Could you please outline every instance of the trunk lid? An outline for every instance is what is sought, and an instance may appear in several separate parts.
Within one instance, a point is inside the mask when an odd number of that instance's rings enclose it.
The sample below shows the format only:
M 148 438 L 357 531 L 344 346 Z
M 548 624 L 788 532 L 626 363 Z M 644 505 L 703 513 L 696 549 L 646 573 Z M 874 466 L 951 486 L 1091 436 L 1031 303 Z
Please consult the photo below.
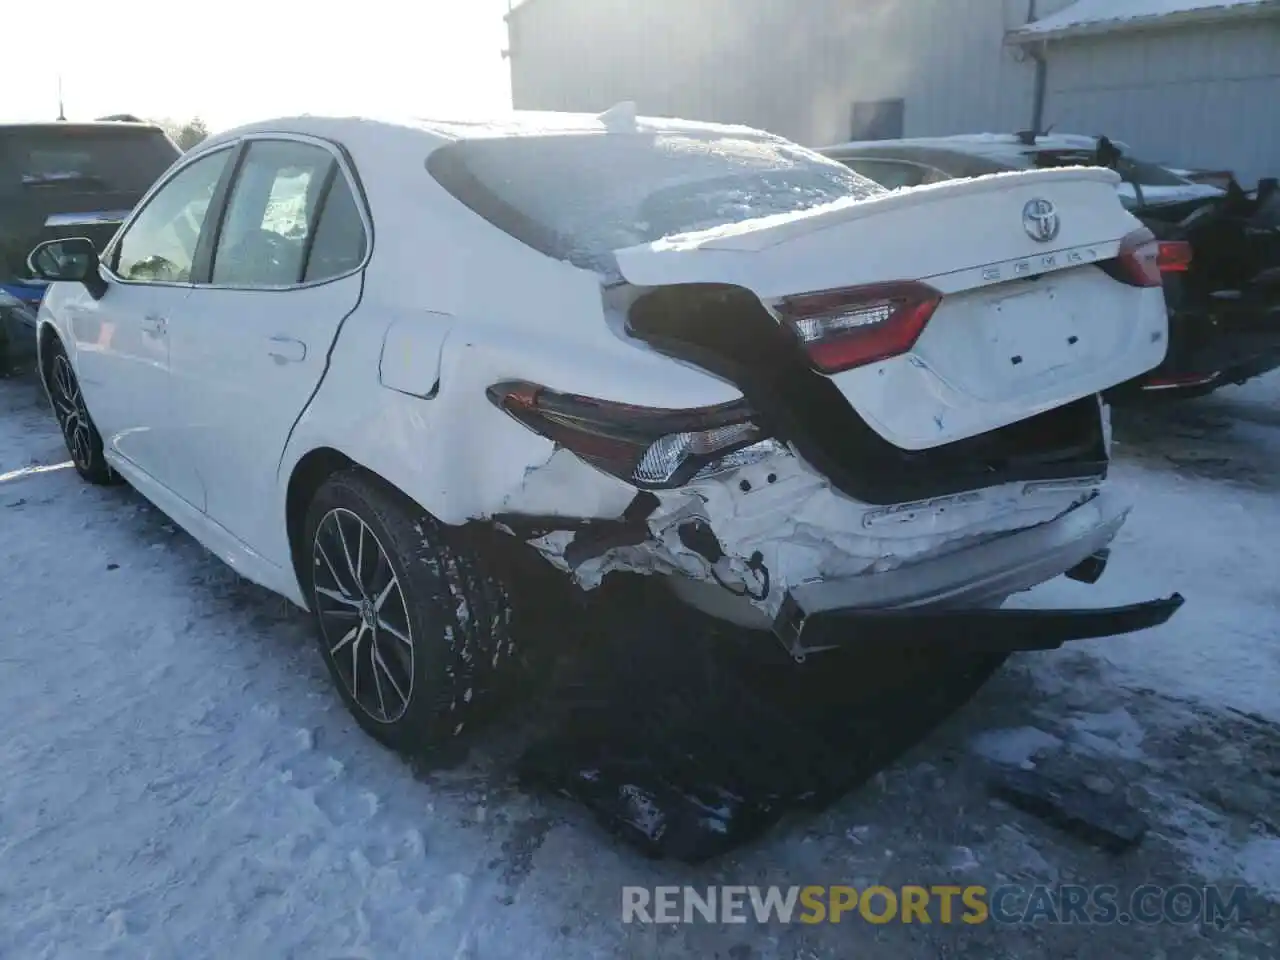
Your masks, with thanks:
M 942 301 L 908 352 L 830 376 L 861 417 L 886 440 L 902 449 L 920 450 L 979 435 L 1111 387 L 1158 366 L 1166 350 L 1167 321 L 1161 289 L 1128 286 L 1095 265 L 1116 259 L 1123 239 L 1142 225 L 1124 209 L 1116 194 L 1117 174 L 1098 168 L 1067 168 L 1004 174 L 932 185 L 787 215 L 758 219 L 614 251 L 620 274 L 632 285 L 643 287 L 719 282 L 749 289 L 770 308 L 796 295 L 898 281 L 919 281 L 942 293 Z

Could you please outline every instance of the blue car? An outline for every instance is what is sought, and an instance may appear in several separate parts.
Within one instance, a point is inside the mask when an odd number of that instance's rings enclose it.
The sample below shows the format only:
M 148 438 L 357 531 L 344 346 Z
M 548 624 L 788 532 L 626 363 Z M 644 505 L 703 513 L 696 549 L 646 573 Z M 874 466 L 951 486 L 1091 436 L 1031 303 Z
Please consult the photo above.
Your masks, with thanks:
M 14 283 L 0 284 L 0 375 L 4 374 L 8 368 L 34 357 L 34 334 L 39 303 L 44 291 L 44 285 L 37 283 Z

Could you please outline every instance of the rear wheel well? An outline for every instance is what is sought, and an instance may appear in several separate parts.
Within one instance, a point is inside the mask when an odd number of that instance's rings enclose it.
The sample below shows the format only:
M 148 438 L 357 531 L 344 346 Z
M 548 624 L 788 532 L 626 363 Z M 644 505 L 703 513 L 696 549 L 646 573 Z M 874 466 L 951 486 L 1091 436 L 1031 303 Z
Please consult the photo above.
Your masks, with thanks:
M 286 521 L 292 562 L 300 587 L 305 593 L 309 579 L 306 575 L 306 551 L 303 534 L 307 511 L 316 493 L 327 478 L 335 473 L 356 465 L 349 457 L 332 448 L 318 448 L 307 453 L 295 466 L 288 484 L 286 502 Z
M 548 616 L 552 622 L 574 614 L 573 602 L 580 594 L 571 581 L 540 557 L 533 548 L 520 539 L 499 532 L 490 520 L 472 520 L 457 526 L 441 524 L 436 532 L 450 541 L 453 548 L 467 548 L 483 561 L 490 572 L 499 577 L 513 595 L 512 603 L 536 616 Z M 306 519 L 312 500 L 328 478 L 344 470 L 358 469 L 413 508 L 431 514 L 394 484 L 333 448 L 323 447 L 312 450 L 302 457 L 292 471 L 286 493 L 286 520 L 291 560 L 303 596 L 308 593 L 310 552 L 305 535 Z

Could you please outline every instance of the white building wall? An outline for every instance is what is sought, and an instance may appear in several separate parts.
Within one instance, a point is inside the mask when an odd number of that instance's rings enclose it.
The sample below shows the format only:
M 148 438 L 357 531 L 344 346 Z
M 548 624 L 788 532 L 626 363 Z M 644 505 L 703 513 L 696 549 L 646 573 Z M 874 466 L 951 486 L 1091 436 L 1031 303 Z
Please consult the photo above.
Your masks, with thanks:
M 1045 121 L 1064 131 L 1111 135 L 1128 143 L 1136 155 L 1178 166 L 1234 170 L 1243 182 L 1252 184 L 1261 176 L 1280 175 L 1280 19 L 1258 19 L 1097 36 L 1050 43 Z
M 599 111 L 621 100 L 636 100 L 642 113 L 751 124 L 815 146 L 850 138 L 853 102 L 904 98 L 904 135 L 912 136 L 1026 128 L 1032 116 L 1033 68 L 1023 52 L 1003 45 L 1005 30 L 1025 22 L 1029 0 L 604 0 L 529 0 L 510 15 L 513 98 L 517 108 Z

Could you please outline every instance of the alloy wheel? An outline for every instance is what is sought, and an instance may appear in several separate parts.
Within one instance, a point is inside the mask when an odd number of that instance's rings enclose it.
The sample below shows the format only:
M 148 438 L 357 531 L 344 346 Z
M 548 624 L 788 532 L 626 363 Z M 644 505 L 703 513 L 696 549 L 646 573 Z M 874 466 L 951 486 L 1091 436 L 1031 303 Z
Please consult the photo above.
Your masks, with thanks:
M 92 455 L 91 422 L 75 375 L 65 354 L 59 353 L 53 360 L 51 372 L 51 393 L 55 415 L 65 439 L 67 447 L 77 467 L 87 471 L 92 467 Z
M 414 688 L 414 642 L 405 596 L 388 556 L 373 530 L 354 512 L 337 507 L 326 514 L 317 527 L 313 543 L 313 599 L 327 651 L 351 699 L 373 720 L 392 724 L 405 714 Z

